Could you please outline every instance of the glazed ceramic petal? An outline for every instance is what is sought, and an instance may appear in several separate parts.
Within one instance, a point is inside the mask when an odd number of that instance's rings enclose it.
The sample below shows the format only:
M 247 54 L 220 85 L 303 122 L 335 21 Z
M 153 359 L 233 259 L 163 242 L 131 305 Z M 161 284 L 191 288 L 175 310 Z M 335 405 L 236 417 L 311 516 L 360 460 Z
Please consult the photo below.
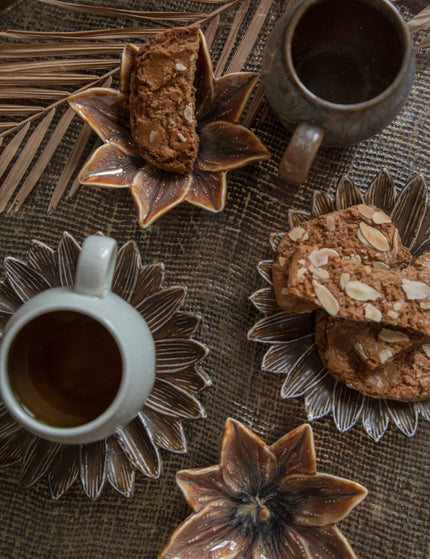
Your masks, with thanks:
M 156 365 L 157 375 L 176 372 L 186 369 L 200 361 L 207 355 L 207 351 L 206 347 L 193 340 L 179 339 L 166 340 L 157 340 L 155 344 L 156 350 Z
M 29 252 L 28 263 L 33 269 L 42 274 L 51 287 L 59 286 L 59 280 L 57 267 L 55 257 L 56 259 L 55 251 L 42 242 L 33 239 Z
M 215 83 L 215 97 L 208 115 L 202 115 L 201 120 L 238 122 L 248 102 L 249 98 L 258 78 L 257 74 L 249 72 L 242 72 L 238 73 L 228 74 L 217 79 Z
M 171 384 L 192 395 L 212 385 L 212 382 L 209 376 L 203 371 L 199 370 L 193 365 L 183 370 L 172 373 L 163 373 L 163 379 Z
M 132 156 L 123 152 L 114 144 L 108 143 L 101 146 L 97 149 L 93 153 L 82 168 L 79 174 L 79 180 L 81 184 L 88 186 L 94 186 L 104 188 L 130 188 L 137 174 L 141 171 L 142 167 L 145 163 L 140 157 Z
M 252 554 L 248 556 L 252 559 L 264 559 L 268 558 L 285 559 L 311 559 L 305 542 L 301 535 L 286 527 L 282 526 L 283 529 L 276 532 L 265 534 L 257 532 L 256 540 L 253 546 Z
M 262 319 L 248 332 L 248 339 L 260 342 L 282 343 L 286 341 L 292 340 L 312 334 L 314 330 L 314 320 L 313 315 L 305 313 L 303 314 L 289 314 L 281 311 Z
M 139 470 L 145 475 L 156 480 L 160 476 L 161 470 L 161 465 L 159 453 L 152 440 L 141 418 L 136 418 L 122 429 L 118 429 L 115 435 L 119 444 L 130 462 L 135 468 Z
M 2 467 L 11 465 L 22 460 L 28 448 L 34 441 L 36 437 L 20 427 L 18 430 L 0 439 L 0 466 Z
M 68 286 L 74 284 L 75 280 L 78 260 L 81 248 L 72 236 L 65 231 L 58 246 L 57 255 L 60 284 L 63 286 Z
M 271 346 L 264 356 L 261 367 L 263 371 L 273 373 L 284 373 L 292 368 L 298 362 L 301 357 L 309 348 L 313 343 L 312 339 L 309 337 L 298 340 L 295 340 L 288 342 Z
M 184 200 L 188 192 L 191 181 L 191 176 L 174 174 L 146 165 L 139 172 L 135 177 L 131 187 L 131 194 L 137 206 L 139 224 L 144 227 L 148 226 L 162 215 Z
M 8 317 L 15 312 L 22 302 L 13 290 L 12 286 L 11 286 L 4 282 L 0 282 L 0 315 Z
M 362 421 L 364 429 L 375 442 L 378 442 L 385 432 L 389 423 L 389 414 L 385 400 L 370 398 L 365 398 L 362 416 Z
M 117 147 L 122 151 L 130 155 L 134 155 L 138 154 L 137 146 L 132 138 L 130 128 L 130 121 L 128 101 L 128 96 L 118 91 L 108 88 L 91 88 L 79 93 L 75 94 L 69 97 L 69 102 L 71 106 L 79 115 L 98 135 L 105 143 L 107 142 Z
M 394 184 L 392 178 L 387 170 L 383 169 L 372 181 L 364 197 L 367 204 L 373 205 L 384 210 L 389 216 L 394 206 L 396 195 Z
M 426 186 L 422 175 L 418 175 L 407 184 L 398 197 L 395 204 L 391 215 L 391 219 L 398 229 L 401 238 L 404 245 L 408 247 L 412 246 L 421 226 L 423 218 L 427 208 L 427 199 L 428 195 Z
M 344 175 L 339 181 L 336 192 L 335 201 L 335 206 L 337 210 L 345 209 L 350 206 L 363 203 L 364 201 L 361 193 L 355 185 L 348 175 Z
M 357 391 L 350 389 L 343 384 L 344 383 L 337 382 L 334 389 L 333 398 L 333 413 L 335 424 L 340 432 L 345 432 L 351 428 L 360 418 L 364 404 L 364 396 Z
M 145 424 L 151 435 L 152 439 L 158 447 L 177 453 L 185 453 L 187 450 L 186 440 L 182 424 L 178 419 L 158 413 L 154 413 L 151 409 L 145 407 L 144 410 L 139 414 L 144 416 L 145 420 Z
M 294 398 L 299 397 L 310 391 L 324 379 L 327 374 L 326 370 L 321 362 L 316 345 L 312 345 L 304 352 L 293 366 L 286 372 L 287 376 L 281 388 L 281 398 Z
M 320 383 L 313 387 L 313 389 L 305 396 L 305 403 L 308 420 L 312 421 L 323 417 L 332 411 L 333 405 L 333 394 L 335 383 L 334 379 L 328 374 Z
M 93 443 L 80 446 L 80 477 L 83 489 L 88 498 L 94 501 L 100 496 L 106 480 L 106 441 L 102 440 Z
M 130 241 L 123 245 L 118 252 L 116 264 L 112 284 L 112 291 L 127 301 L 130 301 L 134 292 L 138 279 L 141 266 L 141 258 L 137 245 L 134 241 Z
M 418 414 L 416 406 L 411 403 L 406 403 L 391 401 L 387 401 L 388 412 L 392 420 L 403 434 L 411 438 L 415 434 L 418 424 Z
M 309 213 L 297 210 L 292 209 L 288 209 L 288 221 L 290 229 L 291 229 L 297 226 L 301 226 L 304 222 L 309 220 L 311 216 L 310 215 Z
M 50 287 L 44 276 L 32 268 L 27 264 L 13 257 L 6 257 L 4 261 L 4 268 L 6 277 L 13 289 L 15 293 L 24 304 L 27 301 L 35 295 Z
M 362 486 L 354 482 L 326 474 L 302 475 L 295 474 L 286 477 L 281 481 L 283 488 L 281 492 L 289 506 L 296 524 L 308 526 L 325 526 L 336 522 L 344 518 L 367 494 L 367 490 Z
M 248 546 L 244 534 L 240 534 L 235 525 L 231 523 L 232 517 L 231 507 L 224 500 L 210 501 L 207 506 L 197 513 L 191 516 L 182 523 L 172 535 L 168 544 L 160 555 L 160 559 L 236 559 L 248 557 L 243 553 Z
M 313 192 L 313 197 L 311 205 L 311 213 L 313 217 L 318 217 L 327 213 L 334 211 L 335 207 L 334 202 L 328 194 L 318 191 Z
M 253 162 L 261 161 L 268 158 L 270 154 L 260 140 L 251 132 L 242 126 L 230 122 L 218 121 L 206 124 L 199 128 L 200 144 L 199 150 L 195 166 L 198 170 L 205 171 L 226 171 L 238 168 Z
M 68 490 L 78 477 L 80 469 L 79 466 L 80 451 L 78 445 L 63 445 L 55 458 L 48 475 L 48 482 L 51 495 L 53 499 L 58 499 Z
M 152 332 L 155 332 L 170 320 L 184 302 L 186 294 L 185 287 L 174 286 L 155 293 L 147 297 L 136 305 L 136 309 L 144 318 Z
M 200 47 L 198 55 L 196 74 L 195 76 L 194 85 L 196 89 L 195 96 L 195 110 L 196 118 L 199 119 L 207 113 L 213 102 L 215 94 L 215 86 L 212 67 L 212 63 L 209 50 L 206 41 L 204 34 L 199 29 L 200 41 Z
M 257 309 L 266 314 L 272 314 L 280 310 L 277 304 L 273 287 L 268 288 L 264 288 L 258 291 L 253 293 L 250 297 L 251 301 Z
M 309 551 L 309 555 L 311 559 L 358 559 L 348 542 L 336 526 L 324 526 L 322 527 L 313 527 L 301 532 L 303 538 Z
M 227 188 L 227 181 L 226 172 L 204 172 L 194 168 L 189 190 L 185 199 L 187 202 L 213 212 L 218 212 L 223 210 L 225 204 Z
M 49 469 L 61 447 L 61 443 L 55 443 L 39 438 L 35 438 L 28 446 L 23 460 L 20 479 L 20 483 L 22 487 L 29 487 L 38 481 Z
M 0 440 L 1 440 L 17 432 L 20 428 L 19 424 L 16 421 L 9 413 L 0 401 Z
M 419 231 L 411 249 L 415 257 L 419 256 L 430 249 L 430 206 L 428 203 L 426 211 L 423 218 L 421 227 Z
M 419 402 L 416 406 L 416 407 L 427 421 L 430 421 L 430 400 L 426 400 L 426 401 Z
M 260 261 L 257 266 L 257 270 L 260 275 L 269 285 L 273 285 L 272 278 L 272 268 L 274 261 L 272 260 L 266 260 L 264 261 Z
M 155 332 L 153 334 L 154 339 L 175 338 L 189 338 L 194 334 L 198 327 L 200 322 L 200 317 L 194 314 L 185 312 L 176 312 L 164 325 Z
M 205 417 L 205 412 L 201 404 L 194 396 L 164 380 L 165 379 L 156 378 L 153 389 L 146 402 L 146 406 L 155 412 L 185 419 L 195 419 Z
M 223 480 L 231 493 L 237 495 L 244 493 L 257 494 L 259 488 L 264 487 L 272 478 L 275 474 L 276 468 L 276 458 L 269 448 L 255 434 L 240 423 L 232 419 L 228 419 L 225 426 L 221 451 L 221 468 Z
M 164 278 L 164 263 L 155 263 L 157 264 L 147 265 L 140 270 L 134 294 L 130 304 L 136 307 L 143 299 L 161 289 Z
M 284 232 L 278 232 L 270 234 L 269 241 L 271 247 L 274 252 L 276 252 L 278 246 L 282 239 L 285 237 L 286 233 Z
M 122 94 L 128 95 L 130 91 L 130 77 L 131 73 L 134 63 L 136 54 L 139 52 L 139 48 L 136 44 L 129 43 L 125 45 L 125 46 L 122 52 L 120 71 L 120 90 Z
M 312 430 L 310 426 L 305 424 L 292 431 L 277 441 L 269 447 L 276 458 L 278 467 L 280 471 L 283 475 L 302 474 L 314 474 L 316 470 L 316 457 Z
M 126 497 L 132 497 L 134 493 L 135 471 L 114 436 L 108 438 L 108 446 L 106 472 L 108 483 L 117 491 Z
M 188 504 L 192 507 L 195 512 L 201 511 L 208 503 L 218 500 L 225 500 L 233 504 L 232 498 L 223 480 L 220 465 L 199 469 L 179 471 L 176 475 L 176 480 Z

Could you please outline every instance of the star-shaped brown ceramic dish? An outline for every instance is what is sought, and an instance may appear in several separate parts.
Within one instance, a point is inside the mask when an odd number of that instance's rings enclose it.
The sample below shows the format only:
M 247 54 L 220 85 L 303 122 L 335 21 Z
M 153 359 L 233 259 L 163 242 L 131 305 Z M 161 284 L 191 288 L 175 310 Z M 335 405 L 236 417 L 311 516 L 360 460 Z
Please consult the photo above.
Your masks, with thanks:
M 29 487 L 45 476 L 48 480 L 50 492 L 53 498 L 60 498 L 76 480 L 80 479 L 85 494 L 94 501 L 99 497 L 106 482 L 126 497 L 134 495 L 135 471 L 140 471 L 144 476 L 154 479 L 161 475 L 162 451 L 184 453 L 188 450 L 182 421 L 205 417 L 205 412 L 198 398 L 198 393 L 211 384 L 211 380 L 198 364 L 207 355 L 207 348 L 192 338 L 200 319 L 196 314 L 179 311 L 186 297 L 186 288 L 181 286 L 164 287 L 164 264 L 143 265 L 136 242 L 130 241 L 119 249 L 112 287 L 113 291 L 134 306 L 147 322 L 155 342 L 156 352 L 156 377 L 154 387 L 143 408 L 131 422 L 106 439 L 83 445 L 62 445 L 39 438 L 20 426 L 0 402 L 0 467 L 21 464 L 21 486 Z M 38 241 L 32 241 L 27 263 L 10 256 L 5 259 L 4 267 L 6 279 L 0 285 L 0 333 L 4 330 L 8 320 L 21 305 L 38 293 L 51 287 L 73 285 L 75 278 L 80 246 L 70 234 L 64 233 L 56 250 Z
M 367 494 L 366 489 L 357 483 L 327 474 L 316 473 L 316 458 L 311 426 L 304 424 L 268 446 L 251 431 L 236 420 L 227 419 L 222 443 L 220 465 L 177 472 L 177 482 L 194 513 L 179 526 L 160 555 L 160 559 L 350 559 L 357 558 L 350 545 L 335 524 L 346 516 Z
M 284 375 L 280 398 L 286 399 L 304 397 L 308 419 L 312 421 L 331 413 L 338 431 L 345 432 L 361 420 L 365 430 L 376 442 L 382 437 L 391 421 L 407 436 L 413 436 L 417 429 L 419 415 L 430 422 L 430 400 L 409 403 L 386 399 L 378 399 L 366 396 L 333 378 L 322 363 L 314 339 L 315 319 L 312 313 L 293 314 L 280 311 L 276 301 L 272 283 L 272 260 L 263 260 L 258 265 L 258 269 L 268 286 L 252 294 L 251 301 L 265 316 L 256 323 L 247 335 L 249 340 L 270 344 L 270 348 L 263 357 L 262 371 Z M 310 212 L 289 210 L 289 227 L 294 227 L 312 218 L 357 204 L 370 204 L 378 207 L 388 214 L 398 230 L 403 243 L 411 252 L 414 258 L 430 249 L 430 210 L 427 187 L 422 176 L 418 175 L 410 181 L 397 196 L 391 175 L 385 170 L 378 174 L 363 194 L 346 175 L 339 181 L 334 198 L 321 192 L 314 193 Z M 286 233 L 273 233 L 269 241 L 274 252 Z
M 218 78 L 214 78 L 210 54 L 203 33 L 200 32 L 200 48 L 195 79 L 197 132 L 199 139 L 199 150 L 191 174 L 182 175 L 161 170 L 143 160 L 131 135 L 129 107 L 129 82 L 137 47 L 130 44 L 124 49 L 120 73 L 120 90 L 105 88 L 94 88 L 72 95 L 69 100 L 72 107 L 91 127 L 104 142 L 90 157 L 80 172 L 79 181 L 84 185 L 105 188 L 129 188 L 137 208 L 139 225 L 146 227 L 183 200 L 213 212 L 219 212 L 224 208 L 227 188 L 226 172 L 265 159 L 270 155 L 259 139 L 249 130 L 238 124 L 258 76 L 253 73 L 240 73 L 228 74 Z

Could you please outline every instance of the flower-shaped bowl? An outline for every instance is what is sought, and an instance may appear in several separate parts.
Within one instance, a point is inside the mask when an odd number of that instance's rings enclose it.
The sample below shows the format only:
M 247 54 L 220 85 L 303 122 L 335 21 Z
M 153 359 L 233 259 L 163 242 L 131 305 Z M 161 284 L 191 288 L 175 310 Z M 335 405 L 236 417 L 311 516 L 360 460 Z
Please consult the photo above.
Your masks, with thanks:
M 90 157 L 80 172 L 79 181 L 84 185 L 105 188 L 129 188 L 137 208 L 138 222 L 143 227 L 147 227 L 162 215 L 183 201 L 196 205 L 213 212 L 219 212 L 224 208 L 227 188 L 226 172 L 269 157 L 269 152 L 256 136 L 238 123 L 258 77 L 255 73 L 234 73 L 214 78 L 210 54 L 203 33 L 200 32 L 200 48 L 195 79 L 197 132 L 199 139 L 199 150 L 191 174 L 182 175 L 161 170 L 146 162 L 140 155 L 131 134 L 129 104 L 129 82 L 137 47 L 131 43 L 124 48 L 120 72 L 120 90 L 105 88 L 92 88 L 73 95 L 69 99 L 70 105 L 98 135 L 104 143 Z
M 163 287 L 164 275 L 164 264 L 143 265 L 136 242 L 130 241 L 120 247 L 111 290 L 135 307 L 147 322 L 155 342 L 156 352 L 156 377 L 154 387 L 143 408 L 131 422 L 108 438 L 91 444 L 67 445 L 50 442 L 30 433 L 15 421 L 0 401 L 0 466 L 4 467 L 18 463 L 21 467 L 21 486 L 30 487 L 43 477 L 47 477 L 51 496 L 56 499 L 62 496 L 79 477 L 84 491 L 90 499 L 95 500 L 99 497 L 106 482 L 126 497 L 133 496 L 136 470 L 153 479 L 160 477 L 162 463 L 159 449 L 177 453 L 186 453 L 187 447 L 182 421 L 205 417 L 205 412 L 196 394 L 211 384 L 210 378 L 198 365 L 207 353 L 207 347 L 192 339 L 200 320 L 197 315 L 179 310 L 186 296 L 186 288 L 181 286 Z M 10 256 L 4 260 L 5 280 L 0 285 L 0 331 L 4 330 L 7 321 L 20 306 L 37 293 L 52 287 L 73 285 L 80 246 L 70 234 L 64 233 L 56 250 L 38 241 L 32 241 L 27 263 Z
M 263 357 L 262 371 L 280 374 L 285 376 L 281 391 L 281 399 L 304 397 L 308 419 L 311 421 L 332 413 L 336 427 L 341 432 L 347 431 L 360 420 L 369 436 L 376 441 L 382 437 L 391 421 L 407 436 L 412 437 L 417 429 L 419 415 L 430 422 L 430 400 L 407 403 L 385 399 L 377 399 L 365 396 L 333 378 L 322 363 L 314 339 L 314 314 L 291 314 L 278 310 L 272 283 L 271 268 L 274 260 L 263 260 L 258 265 L 258 271 L 269 286 L 252 293 L 250 300 L 265 316 L 254 325 L 248 333 L 248 340 L 270 344 L 270 348 Z M 363 194 L 346 174 L 340 179 L 333 199 L 325 193 L 315 192 L 313 198 L 310 212 L 289 209 L 289 224 L 291 228 L 317 216 L 357 204 L 365 203 L 377 206 L 388 214 L 397 228 L 404 245 L 408 247 L 414 258 L 430 249 L 430 207 L 426 185 L 423 177 L 418 175 L 411 180 L 397 196 L 391 175 L 384 169 L 377 175 Z M 274 252 L 285 233 L 272 233 L 269 244 Z

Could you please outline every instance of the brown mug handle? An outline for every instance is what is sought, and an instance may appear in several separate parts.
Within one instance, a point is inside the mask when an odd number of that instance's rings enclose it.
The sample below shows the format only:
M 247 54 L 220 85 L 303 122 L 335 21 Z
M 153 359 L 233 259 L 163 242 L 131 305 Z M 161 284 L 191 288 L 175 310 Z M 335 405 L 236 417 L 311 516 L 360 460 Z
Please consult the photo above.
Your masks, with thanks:
M 318 125 L 309 123 L 299 123 L 295 129 L 292 137 L 285 151 L 279 167 L 279 174 L 284 178 L 299 184 L 303 183 L 306 179 L 314 158 L 319 148 L 325 134 L 325 129 Z

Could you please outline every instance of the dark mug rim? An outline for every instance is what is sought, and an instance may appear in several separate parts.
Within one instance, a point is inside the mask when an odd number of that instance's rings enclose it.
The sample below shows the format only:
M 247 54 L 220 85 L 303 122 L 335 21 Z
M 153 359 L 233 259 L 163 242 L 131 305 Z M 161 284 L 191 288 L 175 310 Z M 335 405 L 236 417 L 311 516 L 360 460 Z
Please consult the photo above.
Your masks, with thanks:
M 403 48 L 403 55 L 399 71 L 394 79 L 388 87 L 376 96 L 358 103 L 344 104 L 332 102 L 319 97 L 306 87 L 300 79 L 295 68 L 292 57 L 292 40 L 297 26 L 306 12 L 314 5 L 330 0 L 305 0 L 295 7 L 291 19 L 287 25 L 283 37 L 282 60 L 286 70 L 290 75 L 290 80 L 297 88 L 310 102 L 323 108 L 338 112 L 347 112 L 372 108 L 390 97 L 400 86 L 407 75 L 414 58 L 414 50 L 411 35 L 406 23 L 396 8 L 387 0 L 357 0 L 372 7 L 376 4 L 384 8 L 381 13 L 390 20 L 399 34 Z

